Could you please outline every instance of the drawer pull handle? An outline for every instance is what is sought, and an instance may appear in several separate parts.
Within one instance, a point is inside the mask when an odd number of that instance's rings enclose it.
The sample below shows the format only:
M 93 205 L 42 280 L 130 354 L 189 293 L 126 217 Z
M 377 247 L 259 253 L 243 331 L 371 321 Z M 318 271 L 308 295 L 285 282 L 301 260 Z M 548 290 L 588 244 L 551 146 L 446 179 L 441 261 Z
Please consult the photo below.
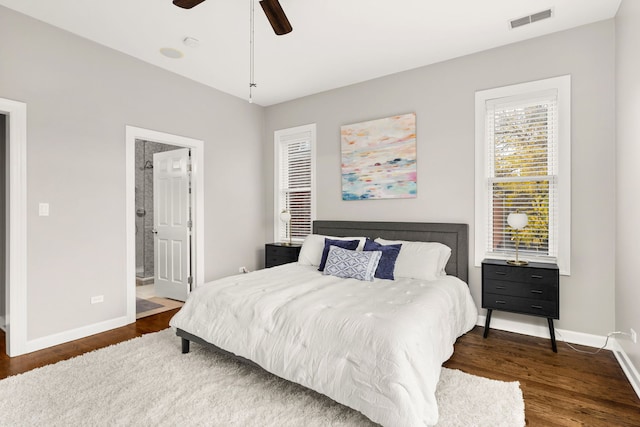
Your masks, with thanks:
M 496 303 L 497 304 L 506 304 L 506 301 L 501 300 L 497 300 Z
M 496 271 L 495 274 L 498 275 L 507 275 L 507 273 L 505 272 L 500 271 Z
M 495 289 L 498 289 L 503 290 L 507 288 L 504 286 L 496 286 Z
M 544 277 L 540 275 L 531 275 L 531 278 L 536 279 L 541 279 Z
M 544 292 L 541 290 L 531 290 L 531 293 L 537 294 L 541 294 Z
M 543 307 L 538 305 L 531 305 L 531 308 L 539 309 L 543 309 Z

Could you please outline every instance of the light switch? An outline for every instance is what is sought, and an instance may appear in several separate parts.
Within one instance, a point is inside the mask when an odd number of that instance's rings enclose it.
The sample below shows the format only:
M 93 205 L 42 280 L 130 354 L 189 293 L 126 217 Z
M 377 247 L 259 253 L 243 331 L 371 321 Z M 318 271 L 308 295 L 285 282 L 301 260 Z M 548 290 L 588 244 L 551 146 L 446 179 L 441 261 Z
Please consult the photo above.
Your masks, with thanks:
M 39 203 L 39 216 L 49 216 L 49 204 L 47 203 Z

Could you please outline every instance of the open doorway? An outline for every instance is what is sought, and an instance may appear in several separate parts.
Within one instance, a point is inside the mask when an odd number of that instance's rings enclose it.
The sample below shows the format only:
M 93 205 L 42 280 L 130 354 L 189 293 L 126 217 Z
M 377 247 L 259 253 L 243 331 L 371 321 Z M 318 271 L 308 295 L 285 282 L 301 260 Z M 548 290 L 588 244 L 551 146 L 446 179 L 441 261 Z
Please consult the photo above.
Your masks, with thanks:
M 26 251 L 27 233 L 26 221 L 27 215 L 26 186 L 27 105 L 21 102 L 0 98 L 0 114 L 4 116 L 5 123 L 3 130 L 5 148 L 4 153 L 6 157 L 3 165 L 5 181 L 4 210 L 5 215 L 4 264 L 5 291 L 3 295 L 5 299 L 5 346 L 6 352 L 11 358 L 31 351 L 30 344 L 27 340 L 26 314 L 27 310 Z
M 150 276 L 150 265 L 145 270 L 143 253 L 154 241 L 153 258 L 154 282 L 167 279 L 171 280 L 176 279 L 184 283 L 187 294 L 192 289 L 204 282 L 204 257 L 203 226 L 204 222 L 203 159 L 203 141 L 141 128 L 126 126 L 126 221 L 127 257 L 126 261 L 127 301 L 127 321 L 133 323 L 136 319 L 136 285 L 137 273 L 144 277 L 138 278 L 138 283 L 144 284 Z M 144 241 L 144 222 L 139 219 L 138 209 L 145 209 L 143 217 L 147 217 L 146 208 L 140 205 L 140 197 L 136 202 L 136 175 L 143 174 L 145 170 L 153 171 L 154 180 L 170 178 L 164 185 L 153 185 L 154 189 L 166 189 L 154 195 L 153 220 L 146 223 L 156 225 L 149 230 L 150 234 L 156 232 L 152 240 L 147 237 L 147 246 L 136 249 L 136 238 Z M 155 206 L 159 200 L 176 200 L 172 191 L 179 187 L 182 193 L 189 192 L 189 206 L 180 205 L 180 209 L 189 209 L 189 214 L 184 213 L 179 221 L 175 221 L 175 215 L 168 223 L 162 219 L 161 213 L 168 211 Z M 154 164 L 150 158 L 145 158 L 141 165 L 136 163 L 136 147 L 141 145 L 139 141 L 157 144 L 167 151 L 151 153 L 158 163 Z M 168 248 L 187 244 L 191 249 L 189 256 L 182 259 L 182 266 L 179 270 L 173 267 L 177 264 L 176 259 L 166 255 Z M 188 221 L 188 238 L 179 239 L 170 233 L 174 231 L 172 225 L 185 225 Z M 188 167 L 189 173 L 188 185 L 183 179 L 178 179 L 181 185 L 176 185 L 176 181 L 170 181 L 178 175 L 183 176 Z M 168 275 L 164 268 L 159 274 L 157 268 L 161 263 L 158 258 L 172 261 L 163 263 L 170 266 Z M 153 190 L 146 186 L 144 191 L 148 194 Z M 170 237 L 163 236 L 164 231 L 168 233 Z M 162 146 L 173 146 L 173 150 Z M 138 193 L 144 190 L 138 188 Z
M 169 297 L 159 289 L 155 279 L 157 272 L 156 241 L 157 237 L 154 195 L 158 191 L 154 187 L 154 182 L 158 179 L 154 174 L 154 154 L 183 149 L 178 146 L 140 139 L 135 139 L 135 211 L 136 281 L 136 319 L 170 310 L 182 306 L 183 302 Z

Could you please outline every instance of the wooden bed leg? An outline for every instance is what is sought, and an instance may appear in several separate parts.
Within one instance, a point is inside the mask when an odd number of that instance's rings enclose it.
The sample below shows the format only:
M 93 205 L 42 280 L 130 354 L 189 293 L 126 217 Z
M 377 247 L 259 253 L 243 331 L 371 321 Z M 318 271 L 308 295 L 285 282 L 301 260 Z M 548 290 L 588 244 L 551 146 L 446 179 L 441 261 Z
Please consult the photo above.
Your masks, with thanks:
M 184 338 L 182 338 L 182 354 L 186 354 L 189 353 L 190 349 L 190 341 Z

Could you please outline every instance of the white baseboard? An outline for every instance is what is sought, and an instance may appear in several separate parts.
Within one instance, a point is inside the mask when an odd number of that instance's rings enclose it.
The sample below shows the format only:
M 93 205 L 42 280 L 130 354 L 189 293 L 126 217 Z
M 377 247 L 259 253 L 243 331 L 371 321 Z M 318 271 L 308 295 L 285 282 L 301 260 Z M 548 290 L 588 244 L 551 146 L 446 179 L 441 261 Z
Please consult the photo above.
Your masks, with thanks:
M 498 318 L 492 316 L 490 328 L 543 338 L 550 339 L 548 325 L 536 325 L 528 323 Z M 640 397 L 640 375 L 635 367 L 615 338 L 610 338 L 605 348 L 612 351 L 637 395 Z M 557 342 L 566 342 L 598 348 L 602 347 L 606 341 L 606 336 L 601 336 L 572 331 L 555 328 Z M 484 315 L 479 315 L 476 324 L 484 327 L 486 318 Z
M 549 329 L 545 319 L 545 325 L 536 325 L 528 323 L 511 320 L 496 318 L 494 311 L 491 321 L 490 328 L 543 338 L 550 339 Z M 567 330 L 555 328 L 557 342 L 565 342 L 599 348 L 605 345 L 606 337 Z M 486 317 L 483 315 L 479 315 L 476 325 L 484 326 Z M 613 350 L 611 338 L 605 348 L 609 350 Z
M 615 356 L 637 395 L 640 399 L 640 374 L 633 364 L 624 350 L 620 345 L 614 337 L 613 341 L 613 345 L 614 349 L 613 352 Z
M 5 316 L 3 315 L 1 316 L 0 317 L 0 330 L 6 332 Z
M 28 341 L 26 343 L 26 349 L 25 353 L 28 353 L 57 345 L 103 332 L 120 327 L 124 326 L 131 323 L 127 321 L 127 316 L 120 317 L 71 330 Z

